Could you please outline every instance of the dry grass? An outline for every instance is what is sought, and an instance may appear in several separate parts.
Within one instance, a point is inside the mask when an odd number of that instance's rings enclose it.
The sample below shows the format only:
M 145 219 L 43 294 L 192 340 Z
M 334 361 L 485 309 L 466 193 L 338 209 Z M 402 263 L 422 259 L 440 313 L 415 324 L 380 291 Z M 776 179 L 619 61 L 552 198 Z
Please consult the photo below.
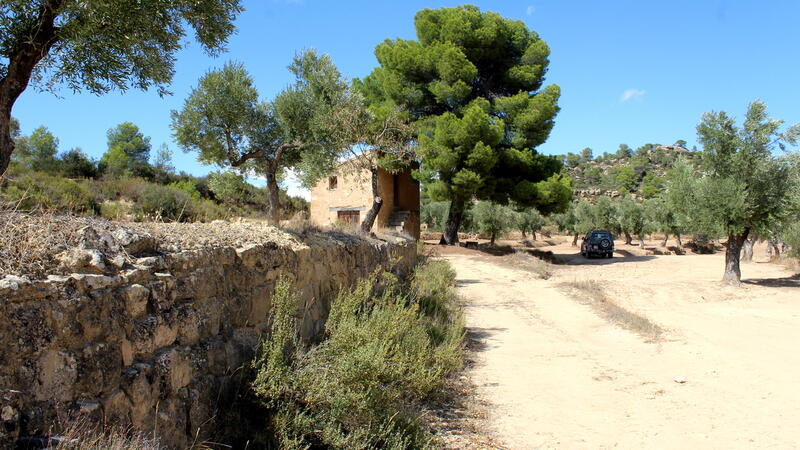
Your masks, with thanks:
M 661 338 L 664 331 L 661 327 L 652 322 L 648 318 L 633 312 L 629 311 L 615 303 L 606 294 L 602 284 L 594 280 L 564 282 L 559 285 L 573 295 L 573 298 L 592 307 L 597 313 L 610 322 L 622 328 L 636 333 L 645 338 L 646 342 L 658 342 Z
M 53 257 L 61 251 L 77 245 L 80 237 L 78 231 L 93 222 L 91 219 L 45 214 L 25 214 L 12 211 L 0 211 L 0 275 L 10 275 L 40 277 L 53 273 L 53 268 L 60 264 Z
M 161 450 L 166 448 L 157 439 L 130 428 L 110 427 L 104 427 L 95 424 L 84 418 L 78 417 L 58 435 L 41 436 L 24 438 L 18 443 L 21 448 L 52 448 L 82 450 Z M 203 446 L 199 448 L 209 448 Z
M 520 269 L 533 273 L 541 279 L 549 279 L 552 275 L 555 268 L 554 265 L 528 253 L 529 252 L 518 251 L 498 258 L 501 263 L 502 264 L 513 268 Z

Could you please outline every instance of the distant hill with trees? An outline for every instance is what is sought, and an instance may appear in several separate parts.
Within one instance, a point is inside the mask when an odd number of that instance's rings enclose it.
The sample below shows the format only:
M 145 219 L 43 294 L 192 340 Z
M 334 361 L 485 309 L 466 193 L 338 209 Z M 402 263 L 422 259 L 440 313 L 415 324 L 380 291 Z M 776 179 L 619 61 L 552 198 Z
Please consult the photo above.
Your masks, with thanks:
M 681 158 L 695 162 L 697 154 L 695 149 L 687 149 L 685 141 L 679 140 L 670 146 L 652 143 L 645 144 L 634 150 L 625 144 L 621 144 L 615 153 L 606 152 L 595 157 L 591 148 L 585 148 L 579 153 L 569 153 L 560 156 L 564 166 L 564 172 L 572 178 L 576 197 L 595 197 L 599 195 L 607 195 L 613 197 L 629 194 L 643 198 L 653 198 L 664 189 L 665 177 L 677 160 Z

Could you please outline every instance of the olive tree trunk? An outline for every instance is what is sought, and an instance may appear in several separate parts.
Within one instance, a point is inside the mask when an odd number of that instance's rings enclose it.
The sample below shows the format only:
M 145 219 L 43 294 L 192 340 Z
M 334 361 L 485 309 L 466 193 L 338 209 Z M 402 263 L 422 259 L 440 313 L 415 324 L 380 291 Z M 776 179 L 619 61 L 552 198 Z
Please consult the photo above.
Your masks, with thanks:
M 579 234 L 578 233 L 574 233 L 574 238 L 573 236 L 572 244 L 570 245 L 574 246 L 572 247 L 577 246 L 577 242 L 579 237 Z
M 678 248 L 682 248 L 683 247 L 680 233 L 675 233 L 674 236 L 677 243 Z
M 624 232 L 625 240 L 625 244 L 628 245 L 632 245 L 632 237 L 629 232 L 625 231 Z
M 266 176 L 267 182 L 267 194 L 269 206 L 268 217 L 269 222 L 273 225 L 278 225 L 280 221 L 280 203 L 279 188 L 275 174 L 273 173 Z
M 457 245 L 459 241 L 458 237 L 458 233 L 464 212 L 466 200 L 458 197 L 456 197 L 451 201 L 443 235 L 440 244 L 445 245 Z
M 780 259 L 782 251 L 781 250 L 781 246 L 778 238 L 769 239 L 769 249 L 771 249 L 770 256 L 771 259 Z
M 668 233 L 664 233 L 664 238 L 661 245 L 662 247 L 666 247 L 668 242 L 669 235 Z
M 742 260 L 746 261 L 752 261 L 753 257 L 753 250 L 755 242 L 755 237 L 750 237 L 744 241 L 743 246 Z
M 361 231 L 366 233 L 370 232 L 381 209 L 384 200 L 379 196 L 378 181 L 378 167 L 374 167 L 370 169 L 371 175 L 371 186 L 373 201 L 372 205 L 361 224 Z
M 638 235 L 639 247 L 643 249 L 645 246 L 645 244 L 644 239 L 642 234 L 640 234 Z
M 729 284 L 735 285 L 739 285 L 741 281 L 740 258 L 741 250 L 745 241 L 746 241 L 750 230 L 747 227 L 741 234 L 729 233 L 727 241 L 725 245 L 726 250 L 725 257 L 725 270 L 723 278 L 723 281 Z
M 4 76 L 0 80 L 0 178 L 8 168 L 15 145 L 10 133 L 11 114 L 13 105 L 29 84 L 34 68 L 49 52 L 58 39 L 55 23 L 57 12 L 63 2 L 62 0 L 47 0 L 40 8 L 38 16 L 28 31 L 30 38 L 26 41 L 13 46 L 9 55 L 5 55 L 8 59 Z

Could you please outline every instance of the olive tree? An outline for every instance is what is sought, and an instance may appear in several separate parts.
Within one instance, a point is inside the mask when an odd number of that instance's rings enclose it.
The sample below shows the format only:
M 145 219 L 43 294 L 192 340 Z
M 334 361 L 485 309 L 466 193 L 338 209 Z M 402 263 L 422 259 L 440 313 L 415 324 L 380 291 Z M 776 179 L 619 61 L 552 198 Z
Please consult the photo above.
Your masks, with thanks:
M 572 246 L 576 246 L 579 235 L 578 226 L 578 221 L 576 215 L 576 203 L 571 203 L 565 212 L 554 214 L 552 217 L 555 224 L 560 232 L 565 232 L 573 235 Z
M 329 121 L 332 113 L 348 93 L 347 85 L 329 57 L 309 50 L 296 56 L 289 68 L 296 78 L 296 82 L 284 90 L 272 101 L 261 101 L 252 79 L 241 63 L 229 63 L 219 70 L 214 70 L 204 75 L 185 101 L 182 110 L 172 112 L 172 126 L 176 140 L 184 151 L 196 151 L 201 163 L 218 165 L 223 168 L 235 168 L 241 172 L 259 175 L 266 178 L 270 220 L 277 224 L 280 216 L 279 181 L 287 168 L 297 168 L 304 177 L 303 168 L 316 174 L 331 170 L 338 154 L 340 143 L 331 138 Z
M 534 208 L 527 209 L 524 209 L 516 213 L 515 221 L 517 229 L 522 233 L 524 239 L 529 232 L 534 242 L 536 239 L 536 234 L 545 224 L 545 218 Z
M 617 206 L 619 228 L 623 231 L 626 240 L 626 244 L 631 245 L 631 235 L 637 236 L 640 247 L 644 248 L 644 235 L 647 230 L 648 223 L 645 213 L 643 205 L 635 201 L 630 195 L 625 195 L 619 202 Z
M 473 208 L 474 219 L 479 231 L 490 236 L 490 244 L 495 245 L 496 237 L 512 228 L 514 223 L 514 211 L 507 206 L 487 201 L 480 201 Z
M 348 174 L 360 182 L 368 181 L 371 187 L 372 204 L 360 225 L 362 231 L 367 233 L 371 230 L 384 202 L 378 186 L 379 168 L 394 173 L 414 167 L 416 162 L 416 155 L 412 141 L 413 130 L 404 111 L 393 105 L 385 103 L 368 105 L 366 99 L 357 89 L 361 89 L 361 84 L 356 79 L 354 91 L 348 93 L 332 112 L 328 125 L 329 135 L 335 142 L 334 146 L 340 149 L 339 159 L 347 160 L 337 167 L 337 172 Z M 304 184 L 309 185 L 325 174 L 326 165 L 315 161 L 306 167 L 303 178 Z
M 786 143 L 795 144 L 800 136 L 800 125 L 791 126 L 785 133 L 779 132 L 783 122 L 768 117 L 765 104 L 758 100 L 749 105 L 742 126 L 737 128 L 735 119 L 724 112 L 711 112 L 704 114 L 697 128 L 699 140 L 702 145 L 701 163 L 706 175 L 699 179 L 695 222 L 700 229 L 718 231 L 727 234 L 725 266 L 723 281 L 737 285 L 741 280 L 740 253 L 745 241 L 751 233 L 759 233 L 784 220 L 791 212 L 796 180 L 791 175 L 791 165 L 772 154 L 778 146 L 783 147 Z
M 161 94 L 167 93 L 166 86 L 173 80 L 175 53 L 184 46 L 187 28 L 192 28 L 203 49 L 212 54 L 220 53 L 234 29 L 234 19 L 241 10 L 240 0 L 140 0 L 136 1 L 120 0 L 81 1 L 77 0 L 4 0 L 0 6 L 0 116 L 0 176 L 5 173 L 15 146 L 11 131 L 11 114 L 14 104 L 33 80 L 41 88 L 54 90 L 57 86 L 64 85 L 74 91 L 86 90 L 97 95 L 114 89 L 125 91 L 130 88 L 146 89 L 154 85 Z

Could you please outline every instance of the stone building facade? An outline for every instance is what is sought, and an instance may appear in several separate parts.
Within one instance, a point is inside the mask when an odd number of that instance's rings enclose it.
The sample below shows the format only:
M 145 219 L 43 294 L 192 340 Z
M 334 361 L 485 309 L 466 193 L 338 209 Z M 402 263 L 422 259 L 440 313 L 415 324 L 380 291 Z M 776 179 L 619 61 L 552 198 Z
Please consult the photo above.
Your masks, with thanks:
M 349 223 L 357 225 L 363 221 L 373 202 L 371 186 L 371 179 L 369 171 L 347 171 L 345 166 L 341 166 L 339 172 L 318 182 L 311 190 L 310 217 L 313 222 L 322 226 L 326 226 L 338 223 Z M 410 169 L 394 173 L 378 168 L 378 188 L 383 204 L 372 229 L 387 229 L 403 230 L 416 239 L 420 237 L 420 184 L 412 177 Z

